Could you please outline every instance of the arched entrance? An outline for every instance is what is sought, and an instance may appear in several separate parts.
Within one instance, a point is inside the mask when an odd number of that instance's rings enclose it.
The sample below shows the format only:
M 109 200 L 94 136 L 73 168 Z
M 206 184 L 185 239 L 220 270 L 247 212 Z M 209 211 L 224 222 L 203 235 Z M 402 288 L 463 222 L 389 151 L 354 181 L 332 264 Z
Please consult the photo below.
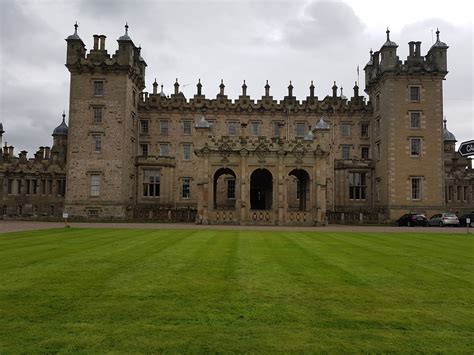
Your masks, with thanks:
M 294 169 L 289 173 L 288 194 L 288 208 L 291 210 L 306 211 L 309 202 L 310 190 L 309 192 L 310 184 L 310 179 L 309 175 L 305 170 L 301 169 Z
M 214 210 L 235 209 L 236 199 L 236 175 L 232 169 L 226 168 L 219 168 L 215 173 L 213 179 L 213 206 Z
M 271 173 L 266 169 L 257 169 L 253 171 L 250 177 L 250 202 L 252 210 L 270 210 L 272 206 L 273 192 L 273 178 Z

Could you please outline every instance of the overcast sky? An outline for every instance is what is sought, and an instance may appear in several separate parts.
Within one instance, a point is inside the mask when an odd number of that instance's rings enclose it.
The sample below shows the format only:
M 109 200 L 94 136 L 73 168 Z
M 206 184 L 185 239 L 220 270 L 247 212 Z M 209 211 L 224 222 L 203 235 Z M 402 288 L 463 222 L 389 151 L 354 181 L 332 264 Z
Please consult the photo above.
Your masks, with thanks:
M 235 99 L 241 92 L 242 80 L 246 80 L 249 94 L 255 99 L 263 96 L 265 80 L 269 80 L 271 94 L 279 101 L 287 92 L 287 87 L 291 79 L 298 100 L 308 96 L 310 81 L 314 80 L 317 95 L 322 98 L 330 93 L 334 80 L 349 98 L 357 76 L 356 67 L 360 66 L 361 92 L 364 87 L 363 68 L 368 60 L 370 47 L 377 51 L 384 42 L 386 26 L 390 27 L 392 40 L 397 42 L 399 59 L 406 59 L 409 40 L 421 40 L 423 56 L 433 42 L 433 33 L 439 26 L 442 41 L 448 43 L 448 74 L 444 89 L 444 112 L 448 120 L 448 127 L 460 141 L 474 139 L 474 105 L 473 96 L 474 76 L 472 5 L 470 1 L 418 1 L 408 0 L 386 1 L 318 1 L 314 0 L 268 1 L 224 1 L 68 0 L 0 0 L 0 120 L 5 128 L 4 142 L 15 146 L 16 152 L 25 148 L 31 157 L 40 145 L 51 145 L 51 132 L 60 122 L 63 109 L 68 113 L 69 75 L 65 67 L 66 37 L 73 33 L 75 20 L 79 22 L 79 34 L 89 50 L 92 46 L 92 34 L 107 35 L 106 48 L 112 54 L 117 48 L 116 39 L 123 34 L 125 21 L 130 25 L 129 33 L 135 44 L 142 46 L 142 55 L 147 63 L 146 91 L 151 91 L 154 78 L 170 93 L 177 77 L 187 98 L 195 94 L 197 81 L 200 77 L 206 97 L 215 97 L 221 78 L 226 86 L 226 94 Z

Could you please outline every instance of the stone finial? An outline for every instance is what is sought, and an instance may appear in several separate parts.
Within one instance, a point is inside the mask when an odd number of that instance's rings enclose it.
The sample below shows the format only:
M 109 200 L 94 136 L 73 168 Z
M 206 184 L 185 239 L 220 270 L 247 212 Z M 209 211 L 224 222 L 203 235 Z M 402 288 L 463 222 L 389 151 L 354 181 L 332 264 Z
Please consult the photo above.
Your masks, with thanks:
M 310 90 L 310 97 L 314 97 L 314 93 L 315 87 L 313 83 L 313 80 L 311 80 L 311 84 L 309 88 Z
M 387 28 L 386 32 L 387 40 L 387 41 L 391 41 L 390 40 L 389 34 L 390 36 L 390 31 L 388 27 Z
M 221 79 L 221 82 L 219 86 L 220 90 L 219 95 L 224 95 L 224 92 L 225 86 L 223 82 L 223 79 Z
M 155 79 L 153 83 L 153 94 L 156 95 L 157 93 L 158 84 L 156 78 Z
M 357 81 L 355 81 L 355 84 L 353 88 L 354 92 L 354 96 L 355 98 L 359 97 L 359 87 Z
M 200 96 L 202 95 L 202 85 L 200 81 L 200 77 L 198 80 L 197 86 L 196 84 L 197 88 L 197 95 Z
M 270 85 L 268 84 L 268 80 L 266 80 L 266 84 L 264 88 L 265 88 L 265 96 L 270 96 Z
M 336 81 L 334 81 L 334 84 L 332 88 L 332 95 L 334 98 L 337 97 L 337 90 L 338 88 L 336 84 Z
M 176 78 L 176 81 L 174 85 L 174 93 L 175 95 L 179 94 L 179 87 L 178 78 Z
M 289 97 L 293 96 L 293 86 L 291 81 L 290 79 L 290 83 L 288 87 L 288 96 L 291 96 Z
M 247 87 L 245 79 L 243 82 L 242 89 L 242 96 L 246 96 L 247 92 Z

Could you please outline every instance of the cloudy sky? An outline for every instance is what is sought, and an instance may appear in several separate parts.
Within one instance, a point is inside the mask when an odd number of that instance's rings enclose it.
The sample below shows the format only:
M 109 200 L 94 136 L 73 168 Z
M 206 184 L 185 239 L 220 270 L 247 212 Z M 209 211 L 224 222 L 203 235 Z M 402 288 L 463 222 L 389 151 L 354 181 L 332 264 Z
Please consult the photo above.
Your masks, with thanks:
M 385 28 L 390 26 L 392 40 L 399 44 L 398 54 L 402 60 L 406 58 L 409 40 L 422 40 L 422 54 L 426 53 L 433 42 L 433 33 L 439 26 L 442 40 L 449 45 L 448 56 L 449 73 L 445 82 L 444 108 L 449 128 L 460 141 L 474 139 L 474 108 L 473 99 L 474 73 L 472 6 L 470 1 L 424 1 L 402 0 L 392 1 L 354 0 L 334 1 L 300 0 L 282 1 L 256 0 L 187 1 L 111 0 L 0 0 L 0 119 L 6 131 L 3 140 L 32 154 L 39 145 L 51 145 L 51 132 L 60 122 L 63 109 L 68 111 L 69 75 L 65 67 L 66 37 L 72 33 L 75 20 L 79 23 L 79 34 L 88 48 L 92 48 L 92 34 L 106 34 L 109 54 L 117 49 L 116 39 L 123 34 L 125 20 L 130 24 L 129 33 L 136 45 L 142 45 L 142 55 L 147 63 L 146 91 L 151 91 L 154 78 L 164 85 L 166 94 L 171 92 L 175 78 L 179 78 L 182 90 L 188 98 L 195 93 L 197 80 L 201 78 L 204 94 L 215 98 L 220 80 L 224 79 L 228 96 L 235 99 L 241 91 L 242 80 L 246 80 L 249 94 L 255 99 L 263 95 L 265 80 L 269 80 L 272 95 L 279 100 L 285 95 L 290 79 L 294 86 L 294 93 L 300 100 L 307 96 L 310 81 L 314 80 L 317 95 L 321 98 L 330 94 L 333 81 L 344 88 L 345 96 L 351 96 L 359 65 L 363 84 L 363 70 L 370 48 L 378 50 L 385 40 Z

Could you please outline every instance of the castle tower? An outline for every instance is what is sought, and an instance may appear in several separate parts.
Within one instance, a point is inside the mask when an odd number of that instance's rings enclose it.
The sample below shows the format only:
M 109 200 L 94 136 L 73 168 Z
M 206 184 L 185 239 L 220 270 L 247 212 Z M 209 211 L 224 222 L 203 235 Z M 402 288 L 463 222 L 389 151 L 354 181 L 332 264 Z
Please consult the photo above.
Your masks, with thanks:
M 144 87 L 145 71 L 146 63 L 140 55 L 140 48 L 135 46 L 128 34 L 128 25 L 125 26 L 125 34 L 118 39 L 118 50 L 112 55 L 108 54 L 105 45 L 106 35 L 94 35 L 94 46 L 87 55 L 84 44 L 77 33 L 77 23 L 74 34 L 67 38 L 67 53 L 66 66 L 70 73 L 70 96 L 67 168 L 67 187 L 65 203 L 65 211 L 76 217 L 85 216 L 96 216 L 102 218 L 126 218 L 135 203 L 136 190 L 135 177 L 135 161 L 137 141 L 137 112 L 138 96 Z
M 375 159 L 374 193 L 375 207 L 387 218 L 392 220 L 407 212 L 424 212 L 428 214 L 442 210 L 444 206 L 443 195 L 444 188 L 443 167 L 443 81 L 447 73 L 446 66 L 446 45 L 438 40 L 425 57 L 421 55 L 421 42 L 409 42 L 409 57 L 403 64 L 396 55 L 397 44 L 391 40 L 387 29 L 387 40 L 379 52 L 374 52 L 365 68 L 366 78 L 366 91 L 373 106 L 373 155 Z
M 68 127 L 65 121 L 65 112 L 62 116 L 62 121 L 60 125 L 55 128 L 52 134 L 53 138 L 53 145 L 51 149 L 51 155 L 55 161 L 63 164 L 66 162 L 67 154 Z

